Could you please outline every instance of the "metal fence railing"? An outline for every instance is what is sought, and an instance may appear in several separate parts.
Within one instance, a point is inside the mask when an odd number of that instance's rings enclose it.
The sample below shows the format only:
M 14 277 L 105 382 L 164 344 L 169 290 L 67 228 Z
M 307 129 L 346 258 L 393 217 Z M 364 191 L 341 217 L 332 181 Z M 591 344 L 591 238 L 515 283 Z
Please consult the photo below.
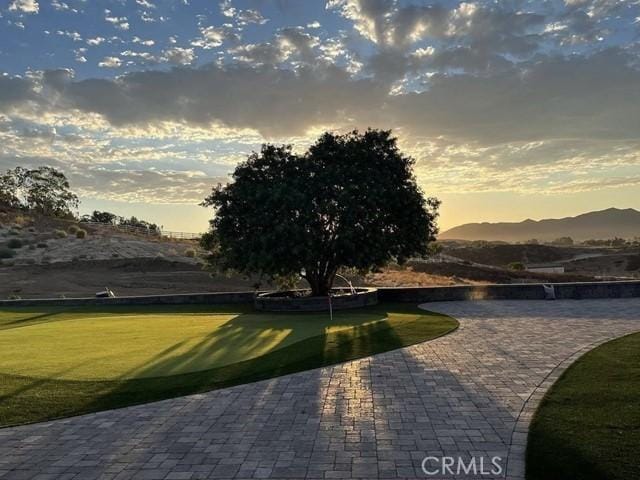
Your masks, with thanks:
M 154 229 L 142 226 L 129 225 L 113 224 L 89 221 L 84 221 L 82 224 L 98 228 L 107 228 L 127 233 L 157 237 L 162 237 L 174 239 L 189 240 L 199 239 L 203 233 L 183 232 L 163 230 L 159 228 Z
M 169 238 L 177 239 L 190 240 L 194 240 L 199 239 L 202 235 L 202 233 L 185 232 L 181 232 L 161 230 L 161 236 Z

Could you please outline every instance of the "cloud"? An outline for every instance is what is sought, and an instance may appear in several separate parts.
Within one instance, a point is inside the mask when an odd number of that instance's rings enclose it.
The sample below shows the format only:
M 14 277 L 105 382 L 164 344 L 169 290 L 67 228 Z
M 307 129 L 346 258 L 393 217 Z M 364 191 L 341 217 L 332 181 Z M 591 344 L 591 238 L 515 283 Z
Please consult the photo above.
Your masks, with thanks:
M 444 135 L 451 139 L 463 138 L 489 144 L 502 142 L 554 138 L 613 138 L 624 139 L 637 137 L 640 132 L 640 72 L 631 66 L 631 57 L 616 49 L 589 56 L 555 57 L 543 57 L 526 64 L 522 70 L 513 68 L 487 76 L 461 75 L 450 77 L 438 75 L 431 78 L 429 91 L 395 97 L 392 111 L 396 112 L 398 122 L 403 123 L 413 134 L 430 135 Z
M 136 0 L 136 4 L 137 4 L 142 7 L 152 9 L 156 8 L 156 6 L 147 0 Z
M 268 19 L 264 18 L 261 13 L 256 10 L 243 10 L 238 14 L 236 18 L 238 22 L 241 26 L 249 24 L 257 24 L 262 25 L 268 22 Z
M 344 17 L 353 21 L 356 30 L 363 36 L 380 46 L 393 47 L 404 47 L 417 41 L 425 36 L 440 37 L 446 35 L 448 18 L 451 12 L 441 5 L 420 5 L 410 4 L 399 7 L 396 1 L 374 0 L 329 0 L 326 8 L 337 9 Z
M 229 53 L 231 53 L 236 61 L 249 64 L 256 66 L 262 66 L 266 65 L 273 66 L 278 65 L 288 60 L 294 60 L 308 64 L 316 64 L 319 58 L 318 53 L 314 49 L 320 45 L 320 39 L 304 31 L 303 27 L 288 27 L 279 30 L 270 41 L 257 44 L 250 44 L 240 45 L 229 49 Z
M 85 52 L 86 54 L 87 48 L 79 48 L 75 50 L 74 49 L 75 60 L 80 63 L 86 63 L 87 61 L 86 57 L 84 56 Z
M 39 11 L 39 5 L 37 0 L 13 0 L 9 7 L 9 11 L 15 11 L 24 13 L 29 14 L 37 14 Z
M 105 9 L 105 21 L 113 25 L 117 28 L 121 30 L 129 30 L 130 26 L 127 17 L 123 16 L 122 17 L 112 16 L 110 9 Z
M 169 63 L 177 65 L 188 65 L 194 62 L 196 57 L 192 48 L 171 47 L 173 48 L 166 49 L 163 54 L 164 59 Z
M 67 3 L 56 0 L 51 0 L 51 5 L 55 10 L 60 11 L 72 11 L 77 14 L 78 10 L 76 9 L 71 8 Z
M 279 45 L 271 42 L 265 42 L 258 44 L 250 44 L 242 45 L 229 49 L 229 53 L 233 55 L 234 60 L 238 62 L 250 64 L 256 66 L 262 66 L 266 65 L 273 66 L 279 64 L 287 59 L 287 52 L 281 49 Z
M 269 137 L 302 134 L 319 126 L 354 127 L 380 126 L 396 128 L 413 137 L 446 138 L 453 142 L 465 141 L 488 145 L 507 142 L 573 138 L 627 139 L 640 137 L 640 72 L 633 64 L 633 58 L 619 50 L 613 49 L 589 56 L 541 56 L 516 68 L 506 66 L 489 74 L 431 75 L 426 90 L 389 96 L 386 83 L 374 78 L 352 78 L 349 72 L 334 65 L 300 66 L 296 71 L 268 66 L 281 58 L 282 50 L 264 45 L 253 49 L 246 46 L 235 55 L 251 55 L 253 62 L 263 61 L 264 67 L 207 65 L 201 68 L 183 68 L 166 71 L 147 71 L 125 74 L 115 79 L 69 80 L 67 71 L 55 84 L 50 73 L 42 79 L 0 78 L 6 87 L 0 90 L 0 104 L 13 108 L 36 100 L 46 109 L 54 96 L 56 109 L 73 109 L 100 115 L 114 125 L 148 125 L 165 121 L 182 122 L 193 125 L 222 124 L 232 128 L 251 128 Z M 118 69 L 123 63 L 119 57 L 105 57 L 99 66 Z M 171 57 L 175 63 L 189 61 L 191 51 L 175 50 Z
M 86 40 L 86 43 L 91 46 L 95 46 L 99 45 L 105 41 L 105 39 L 104 37 L 96 36 L 98 37 L 91 38 Z
M 34 85 L 31 80 L 19 77 L 0 76 L 0 110 L 9 113 L 14 106 L 24 105 L 27 102 L 31 100 L 36 100 L 37 96 L 36 92 L 34 90 Z
M 327 7 L 336 10 L 354 23 L 354 27 L 361 35 L 375 44 L 376 48 L 370 57 L 366 70 L 390 85 L 402 80 L 407 74 L 415 74 L 428 68 L 440 71 L 453 69 L 476 73 L 501 69 L 515 61 L 530 58 L 538 51 L 544 40 L 543 32 L 546 18 L 543 14 L 524 11 L 507 2 L 491 4 L 469 3 L 464 2 L 452 6 L 442 3 L 427 5 L 378 0 L 330 0 Z M 435 48 L 436 54 L 423 61 L 410 50 Z
M 135 185 L 125 179 L 130 172 L 154 171 L 149 174 L 131 173 L 146 191 L 139 197 L 159 199 L 163 188 L 184 189 L 185 179 L 205 184 L 232 168 L 233 163 L 263 140 L 291 142 L 302 150 L 321 130 L 375 127 L 395 129 L 404 150 L 417 158 L 416 172 L 427 191 L 450 192 L 463 191 L 559 192 L 564 185 L 576 192 L 622 185 L 625 177 L 636 178 L 640 162 L 640 74 L 638 24 L 630 20 L 640 15 L 640 6 L 625 1 L 583 0 L 547 3 L 511 2 L 435 2 L 367 0 L 329 0 L 329 15 L 342 15 L 338 31 L 330 18 L 304 22 L 307 27 L 285 26 L 259 30 L 267 20 L 256 10 L 243 10 L 227 2 L 220 2 L 226 24 L 212 24 L 207 16 L 198 17 L 196 39 L 184 33 L 167 39 L 137 32 L 123 40 L 108 36 L 85 39 L 86 46 L 106 49 L 99 67 L 121 69 L 92 78 L 79 64 L 80 77 L 65 69 L 0 77 L 0 154 L 14 162 L 51 158 L 67 164 L 87 193 L 100 196 L 101 184 L 127 198 L 136 198 Z M 106 10 L 106 21 L 121 29 L 128 19 Z M 6 117 L 38 123 L 4 130 Z M 70 61 L 86 62 L 86 49 L 75 48 Z M 89 181 L 83 171 L 95 167 L 105 171 Z M 224 155 L 212 149 L 209 140 L 229 146 Z M 210 167 L 223 157 L 231 160 L 223 167 Z M 294 2 L 280 4 L 284 12 L 296 7 Z M 75 38 L 74 31 L 60 30 L 60 35 Z M 163 4 L 158 2 L 153 15 L 163 13 Z
M 154 40 L 144 40 L 137 36 L 134 36 L 132 40 L 133 43 L 138 44 L 145 46 L 152 46 L 156 43 L 155 42 Z
M 76 42 L 82 41 L 82 36 L 77 32 L 75 31 L 59 30 L 55 33 L 58 35 L 67 37 L 71 39 Z
M 327 68 L 321 71 L 304 69 L 297 73 L 286 70 L 267 68 L 258 69 L 237 67 L 223 68 L 211 65 L 201 69 L 178 69 L 167 72 L 143 72 L 127 74 L 113 80 L 93 79 L 71 82 L 62 89 L 58 107 L 73 108 L 89 113 L 98 113 L 114 125 L 147 124 L 166 120 L 198 125 L 204 125 L 218 122 L 233 128 L 253 128 L 267 135 L 289 135 L 302 132 L 316 123 L 332 123 L 343 108 L 349 108 L 351 113 L 360 116 L 374 103 L 379 103 L 382 92 L 367 80 L 353 81 L 348 73 L 336 68 Z M 110 66 L 116 66 L 114 62 L 108 62 Z
M 223 25 L 219 27 L 212 26 L 200 27 L 200 37 L 195 39 L 191 43 L 192 46 L 208 49 L 212 49 L 221 46 L 226 41 L 238 41 L 240 37 L 233 29 L 231 25 Z
M 210 191 L 213 186 L 219 183 L 226 183 L 229 179 L 225 177 L 212 177 L 198 171 L 152 170 L 143 170 L 94 168 L 89 171 L 78 171 L 70 175 L 70 180 L 75 191 L 82 197 L 88 197 L 109 200 L 140 203 L 181 204 L 195 205 L 200 202 Z
M 112 56 L 107 56 L 100 62 L 98 64 L 99 67 L 108 68 L 118 68 L 122 66 L 122 61 L 120 58 Z
M 244 10 L 233 7 L 230 0 L 222 0 L 219 5 L 221 14 L 228 18 L 235 20 L 239 26 L 244 26 L 248 24 L 257 24 L 262 25 L 268 22 L 268 19 L 264 18 L 262 14 L 257 10 L 251 9 Z
M 590 192 L 612 188 L 616 189 L 626 187 L 640 187 L 640 176 L 622 177 L 600 178 L 578 179 L 568 182 L 550 186 L 546 191 L 551 194 L 564 193 L 573 193 Z

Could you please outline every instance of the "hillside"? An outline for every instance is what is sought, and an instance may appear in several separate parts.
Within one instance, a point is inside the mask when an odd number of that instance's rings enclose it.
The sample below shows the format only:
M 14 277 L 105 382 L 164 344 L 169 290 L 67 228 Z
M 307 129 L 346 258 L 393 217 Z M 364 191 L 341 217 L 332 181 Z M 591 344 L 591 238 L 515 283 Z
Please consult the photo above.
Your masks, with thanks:
M 107 287 L 114 291 L 118 296 L 249 290 L 254 289 L 259 280 L 241 275 L 225 274 L 213 275 L 203 268 L 202 252 L 195 240 L 181 240 L 122 231 L 114 227 L 93 225 L 6 208 L 0 208 L 0 299 L 92 296 Z M 264 288 L 274 288 L 269 282 L 263 281 Z M 82 229 L 84 233 L 78 237 L 77 229 Z
M 537 221 L 529 219 L 521 222 L 481 223 L 470 223 L 455 227 L 440 234 L 438 239 L 479 240 L 515 242 L 523 242 L 534 238 L 543 241 L 551 241 L 558 238 L 567 236 L 579 241 L 591 239 L 607 239 L 615 237 L 629 238 L 640 237 L 640 212 L 631 208 L 625 209 L 610 208 L 605 210 L 586 213 L 578 216 L 558 219 L 546 219 Z

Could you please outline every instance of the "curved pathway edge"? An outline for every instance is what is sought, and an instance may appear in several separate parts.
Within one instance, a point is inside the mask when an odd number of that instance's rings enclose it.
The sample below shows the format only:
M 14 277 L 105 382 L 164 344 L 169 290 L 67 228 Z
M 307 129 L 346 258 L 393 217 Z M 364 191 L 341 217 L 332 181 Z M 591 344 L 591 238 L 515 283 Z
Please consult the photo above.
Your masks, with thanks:
M 596 300 L 439 302 L 421 305 L 426 309 L 450 315 L 461 323 L 456 331 L 427 342 L 341 364 L 205 393 L 49 422 L 0 430 L 0 479 L 118 479 L 174 480 L 271 478 L 278 479 L 479 479 L 504 478 L 506 468 L 509 480 L 522 478 L 527 425 L 542 396 L 564 369 L 586 351 L 613 338 L 640 330 L 640 298 Z M 428 476 L 422 468 L 426 457 L 471 459 L 500 457 L 502 472 L 491 474 L 481 471 Z

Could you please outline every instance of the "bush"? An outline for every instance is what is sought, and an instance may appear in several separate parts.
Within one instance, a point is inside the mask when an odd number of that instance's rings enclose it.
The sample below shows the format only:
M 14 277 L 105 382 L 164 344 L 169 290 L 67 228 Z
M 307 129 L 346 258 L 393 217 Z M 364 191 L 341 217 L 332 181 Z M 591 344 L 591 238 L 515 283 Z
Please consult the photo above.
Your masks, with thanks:
M 525 265 L 521 262 L 511 262 L 513 263 L 509 263 L 508 267 L 510 270 L 517 271 L 523 271 L 526 269 Z
M 39 248 L 47 248 L 47 246 L 48 246 L 46 242 L 41 242 L 36 245 L 38 249 Z
M 19 226 L 21 227 L 27 225 L 32 220 L 28 217 L 23 215 L 17 215 L 14 219 L 14 223 Z
M 23 242 L 19 239 L 15 238 L 8 240 L 7 246 L 12 249 L 18 249 L 22 247 L 23 246 Z
M 194 258 L 196 256 L 196 252 L 195 249 L 187 249 L 184 253 L 185 256 L 190 258 Z
M 15 251 L 9 248 L 4 247 L 0 247 L 0 259 L 6 259 L 13 258 L 15 255 Z
M 79 227 L 75 225 L 72 225 L 68 227 L 67 231 L 71 234 L 75 234 L 79 231 Z
M 629 258 L 625 270 L 629 272 L 632 271 L 640 270 L 640 254 Z
M 75 234 L 78 239 L 82 239 L 86 238 L 87 234 L 87 231 L 83 229 L 77 229 L 77 230 L 75 233 Z
M 63 230 L 55 230 L 54 233 L 55 237 L 58 238 L 66 238 L 68 233 Z

